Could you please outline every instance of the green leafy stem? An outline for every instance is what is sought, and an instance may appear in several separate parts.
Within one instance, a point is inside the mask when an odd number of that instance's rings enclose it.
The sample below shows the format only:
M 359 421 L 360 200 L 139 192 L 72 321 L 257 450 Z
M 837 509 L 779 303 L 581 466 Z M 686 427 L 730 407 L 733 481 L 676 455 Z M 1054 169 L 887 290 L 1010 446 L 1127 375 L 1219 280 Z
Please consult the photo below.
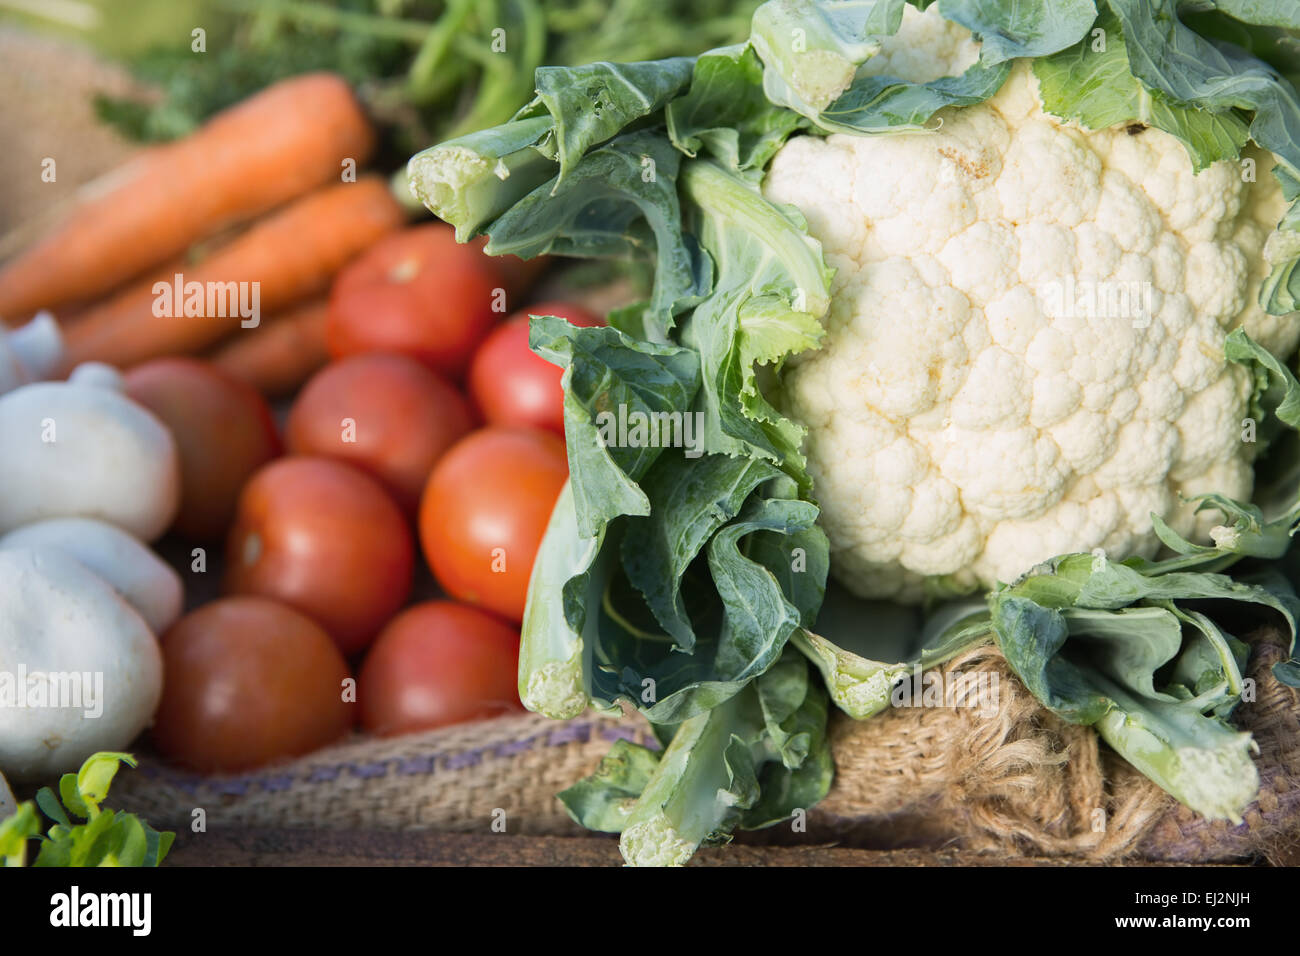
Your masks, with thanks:
M 78 772 L 62 775 L 57 792 L 47 786 L 38 791 L 34 800 L 21 803 L 14 814 L 0 822 L 0 866 L 25 866 L 29 841 L 40 840 L 34 867 L 155 867 L 161 864 L 174 840 L 174 833 L 156 831 L 135 815 L 101 807 L 121 763 L 134 768 L 137 763 L 131 754 L 100 751 L 86 760 Z M 45 833 L 37 807 L 51 823 Z

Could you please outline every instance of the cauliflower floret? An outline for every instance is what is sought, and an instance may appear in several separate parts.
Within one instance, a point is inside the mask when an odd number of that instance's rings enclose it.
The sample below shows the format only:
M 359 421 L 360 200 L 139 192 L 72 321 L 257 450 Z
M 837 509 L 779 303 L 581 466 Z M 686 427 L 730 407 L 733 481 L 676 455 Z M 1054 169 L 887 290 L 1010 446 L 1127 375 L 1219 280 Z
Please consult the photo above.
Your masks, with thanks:
M 907 5 L 899 30 L 890 38 L 881 51 L 860 68 L 859 74 L 871 76 L 892 76 L 923 83 L 947 76 L 960 74 L 977 61 L 979 54 L 979 45 L 968 31 L 957 24 L 937 15 L 937 9 L 925 14 Z
M 1298 316 L 1269 316 L 1256 303 L 1268 267 L 1264 246 L 1285 205 L 1267 154 L 1254 150 L 1255 177 L 1224 161 L 1196 175 L 1181 143 L 1158 129 L 1087 131 L 1044 113 L 1031 69 L 1018 63 L 1002 90 L 985 104 L 945 112 L 938 131 L 877 136 L 797 137 L 775 157 L 763 188 L 767 198 L 799 207 L 836 270 L 824 347 L 790 362 L 781 394 L 787 413 L 810 428 L 806 448 L 838 579 L 863 596 L 916 600 L 929 575 L 987 587 L 1013 578 L 1055 554 L 1101 548 L 1114 557 L 1155 554 L 1159 546 L 1149 515 L 1155 511 L 1181 533 L 1207 540 L 1218 513 L 1194 514 L 1184 497 L 1210 491 L 1249 498 L 1253 447 L 1242 438 L 1251 385 L 1248 371 L 1224 360 L 1224 338 L 1238 325 L 1279 356 L 1291 352 L 1300 337 Z M 938 50 L 942 73 L 965 68 L 977 48 L 964 28 L 909 8 L 895 46 Z M 922 81 L 941 74 L 887 45 L 870 70 Z

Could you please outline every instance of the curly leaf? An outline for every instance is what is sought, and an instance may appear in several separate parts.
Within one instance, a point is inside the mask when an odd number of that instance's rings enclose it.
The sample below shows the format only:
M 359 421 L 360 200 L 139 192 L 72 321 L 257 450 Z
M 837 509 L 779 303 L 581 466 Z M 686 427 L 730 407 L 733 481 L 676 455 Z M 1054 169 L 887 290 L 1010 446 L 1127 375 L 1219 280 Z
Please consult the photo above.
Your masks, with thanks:
M 664 507 L 651 516 L 630 520 L 622 541 L 622 559 L 629 581 L 644 595 L 657 620 L 687 654 L 694 649 L 695 635 L 682 598 L 683 575 L 717 530 L 737 516 L 756 486 L 781 474 L 774 466 L 760 460 L 711 455 L 696 459 L 676 454 L 661 457 L 646 475 L 641 487 L 648 500 L 677 503 L 676 507 Z
M 548 66 L 539 68 L 534 78 L 538 97 L 515 118 L 536 118 L 544 109 L 551 119 L 556 153 L 560 168 L 555 190 L 572 173 L 581 159 L 595 146 L 612 138 L 637 120 L 658 112 L 690 85 L 695 60 L 687 56 L 625 65 L 603 62 L 573 66 Z
M 708 52 L 697 59 L 689 91 L 668 105 L 665 114 L 668 135 L 677 149 L 693 159 L 704 151 L 732 171 L 761 170 L 790 135 L 804 123 L 799 114 L 775 107 L 763 93 L 761 61 L 747 43 Z
M 1022 0 L 1009 4 L 1004 0 L 939 0 L 939 11 L 947 19 L 966 27 L 981 40 L 981 60 L 991 65 L 1018 58 L 1044 57 L 1071 46 L 1080 40 L 1092 27 L 1097 15 L 1094 0 Z
M 676 182 L 681 156 L 662 135 L 645 131 L 626 133 L 586 154 L 563 179 L 558 177 L 529 192 L 486 227 L 488 255 L 510 254 L 527 259 L 543 254 L 591 257 L 655 258 L 657 268 L 647 316 L 656 339 L 664 342 L 679 312 L 708 290 L 708 267 L 694 240 L 684 232 Z
M 769 204 L 751 184 L 706 160 L 689 161 L 682 173 L 683 188 L 698 209 L 700 240 L 714 263 L 716 273 L 711 294 L 698 303 L 682 333 L 684 342 L 699 351 L 703 376 L 701 396 L 705 415 L 705 449 L 729 454 L 765 457 L 775 462 L 803 486 L 808 486 L 800 447 L 804 430 L 774 410 L 758 389 L 756 364 L 778 368 L 787 356 L 818 346 L 824 333 L 819 321 L 829 308 L 830 272 L 823 263 L 820 245 L 810 237 L 798 215 Z
M 625 740 L 617 740 L 592 774 L 557 795 L 572 818 L 586 828 L 602 832 L 621 833 L 640 796 L 648 784 L 659 762 L 659 754 Z
M 1071 555 L 1050 562 L 990 596 L 994 632 L 1011 667 L 1040 702 L 1067 721 L 1095 726 L 1106 741 L 1142 772 L 1182 802 L 1211 819 L 1226 818 L 1237 822 L 1258 791 L 1258 775 L 1250 759 L 1251 735 L 1235 732 L 1224 720 L 1240 701 L 1246 648 L 1223 628 L 1215 616 L 1232 603 L 1256 604 L 1280 613 L 1295 643 L 1297 601 L 1290 589 L 1272 577 L 1235 581 L 1222 575 L 1161 570 L 1110 562 L 1087 555 Z
M 637 342 L 616 329 L 606 327 L 578 328 L 555 316 L 536 316 L 530 322 L 530 348 L 564 370 L 565 432 L 571 475 L 578 478 L 573 490 L 581 535 L 591 537 L 620 515 L 644 515 L 650 513 L 650 502 L 636 483 L 646 472 L 665 447 L 662 441 L 624 441 L 628 421 L 669 422 L 689 407 L 699 386 L 699 359 L 689 350 L 676 346 Z
M 1104 32 L 1100 42 L 1089 37 L 1073 47 L 1034 61 L 1033 65 L 1046 111 L 1067 120 L 1075 120 L 1090 129 L 1099 130 L 1122 124 L 1138 123 L 1156 127 L 1176 137 L 1185 147 L 1197 172 L 1217 161 L 1237 158 L 1250 136 L 1248 123 L 1232 110 L 1214 111 L 1175 104 L 1163 92 L 1149 90 L 1131 71 L 1127 49 L 1117 20 L 1107 15 L 1098 22 Z
M 826 701 L 824 692 L 807 678 L 805 661 L 793 654 L 785 657 L 763 676 L 725 702 L 678 725 L 623 827 L 620 849 L 630 865 L 682 865 L 701 844 L 725 842 L 735 826 L 755 827 L 772 825 L 818 802 L 830 788 L 831 764 L 825 740 Z

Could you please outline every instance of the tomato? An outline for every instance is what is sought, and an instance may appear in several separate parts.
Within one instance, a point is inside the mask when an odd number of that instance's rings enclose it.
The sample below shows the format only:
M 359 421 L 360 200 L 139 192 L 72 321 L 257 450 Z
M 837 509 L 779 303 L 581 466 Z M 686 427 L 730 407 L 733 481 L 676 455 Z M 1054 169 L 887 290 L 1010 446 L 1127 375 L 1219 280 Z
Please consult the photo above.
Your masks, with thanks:
M 280 603 L 259 596 L 218 599 L 181 619 L 160 637 L 164 668 L 164 691 L 151 734 L 159 750 L 171 760 L 201 773 L 245 771 L 276 759 L 304 754 L 333 742 L 346 734 L 354 722 L 355 706 L 344 701 L 343 681 L 351 676 L 345 660 L 323 629 L 304 615 Z
M 419 524 L 424 554 L 442 588 L 454 598 L 489 609 L 517 623 L 523 618 L 529 575 L 555 502 L 568 475 L 564 442 L 550 432 L 534 429 L 489 427 L 470 434 L 444 455 L 432 472 L 421 505 Z
M 229 528 L 240 489 L 254 471 L 280 453 L 280 443 L 268 405 L 257 391 L 204 361 L 187 358 L 161 358 L 138 366 L 125 373 L 126 394 L 153 412 L 170 429 L 178 448 L 181 470 L 181 506 L 173 529 L 185 538 L 201 541 L 220 539 Z
M 528 348 L 529 315 L 557 315 L 578 326 L 595 326 L 604 324 L 600 319 L 579 307 L 562 303 L 544 302 L 527 308 L 493 330 L 474 355 L 468 375 L 468 387 L 472 398 L 488 423 L 546 428 L 563 435 L 563 394 L 561 384 L 562 370 L 534 353 Z
M 286 443 L 291 454 L 326 456 L 349 462 L 380 480 L 408 514 L 415 515 L 423 489 L 436 460 L 473 426 L 467 402 L 455 388 L 414 359 L 394 354 L 373 353 L 341 359 L 316 374 L 303 389 L 290 412 L 286 426 Z
M 362 724 L 367 731 L 381 735 L 394 735 L 492 716 L 521 708 L 516 688 L 520 637 L 517 629 L 476 608 L 447 601 L 431 601 L 411 606 L 385 627 L 367 655 L 358 680 L 358 700 Z
M 272 463 L 253 476 L 240 496 L 236 519 L 227 544 L 225 591 L 234 594 L 255 594 L 280 600 L 309 615 L 329 633 L 344 654 L 351 654 L 368 645 L 380 629 L 404 603 L 410 591 L 414 559 L 412 538 L 403 514 L 378 482 L 351 466 L 323 458 L 289 457 Z
M 439 372 L 455 379 L 461 375 L 473 351 L 499 316 L 492 307 L 499 304 L 505 280 L 489 256 L 470 246 L 456 243 L 452 227 L 438 222 L 406 229 L 380 240 L 340 273 L 332 288 L 327 323 L 327 346 L 334 357 L 372 351 L 395 351 L 415 357 Z

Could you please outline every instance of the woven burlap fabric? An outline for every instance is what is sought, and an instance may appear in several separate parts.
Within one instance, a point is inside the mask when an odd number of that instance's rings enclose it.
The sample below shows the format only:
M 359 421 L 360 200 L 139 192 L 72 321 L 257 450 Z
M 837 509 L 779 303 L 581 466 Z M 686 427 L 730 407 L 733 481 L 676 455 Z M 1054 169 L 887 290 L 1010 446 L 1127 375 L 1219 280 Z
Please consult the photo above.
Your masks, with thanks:
M 1284 862 L 1300 837 L 1300 703 L 1295 692 L 1273 679 L 1270 666 L 1285 655 L 1266 635 L 1256 635 L 1249 673 L 1256 682 L 1256 701 L 1240 705 L 1234 720 L 1253 733 L 1260 749 L 1261 796 L 1240 825 L 1207 822 L 1169 797 L 1098 741 L 1093 730 L 1064 723 L 1042 708 L 1010 672 L 1000 652 L 992 644 L 968 650 L 939 669 L 945 686 L 983 674 L 996 706 L 894 706 L 866 722 L 833 716 L 831 738 L 837 773 L 830 795 L 810 813 L 804 839 L 876 847 L 947 847 L 992 854 L 1071 856 L 1093 861 L 1128 859 L 1218 862 L 1263 857 Z M 139 813 L 156 825 L 188 828 L 202 807 L 208 826 L 423 829 L 463 832 L 488 831 L 495 822 L 509 833 L 562 835 L 580 833 L 553 795 L 593 771 L 614 740 L 623 738 L 655 747 L 647 725 L 638 718 L 585 717 L 561 724 L 529 713 L 382 741 L 359 737 L 300 759 L 248 774 L 204 779 L 177 771 L 146 754 L 138 772 L 120 775 L 114 784 L 115 803 Z
M 657 746 L 644 722 L 594 716 L 563 723 L 526 713 L 389 739 L 355 738 L 296 760 L 244 774 L 203 778 L 174 769 L 145 753 L 136 772 L 119 775 L 113 785 L 114 805 L 130 808 L 156 826 L 191 827 L 199 808 L 207 826 L 299 827 L 337 829 L 427 829 L 454 832 L 489 832 L 494 826 L 509 833 L 539 835 L 579 834 L 583 830 L 570 820 L 555 794 L 592 772 L 617 738 Z
M 1248 673 L 1255 682 L 1256 700 L 1240 704 L 1233 720 L 1259 744 L 1260 796 L 1240 825 L 1208 821 L 1179 804 L 1106 747 L 1091 729 L 1065 723 L 1041 707 L 1010 671 L 1005 660 L 993 644 L 971 649 L 940 668 L 945 687 L 958 677 L 986 674 L 985 686 L 996 688 L 997 707 L 892 707 L 868 722 L 832 717 L 831 737 L 837 772 L 832 791 L 811 816 L 808 829 L 870 846 L 952 846 L 1000 854 L 1069 855 L 1100 862 L 1134 857 L 1147 860 L 1220 862 L 1258 857 L 1288 860 L 1300 834 L 1300 702 L 1295 691 L 1276 681 L 1270 668 L 1285 656 L 1272 631 L 1255 634 Z

